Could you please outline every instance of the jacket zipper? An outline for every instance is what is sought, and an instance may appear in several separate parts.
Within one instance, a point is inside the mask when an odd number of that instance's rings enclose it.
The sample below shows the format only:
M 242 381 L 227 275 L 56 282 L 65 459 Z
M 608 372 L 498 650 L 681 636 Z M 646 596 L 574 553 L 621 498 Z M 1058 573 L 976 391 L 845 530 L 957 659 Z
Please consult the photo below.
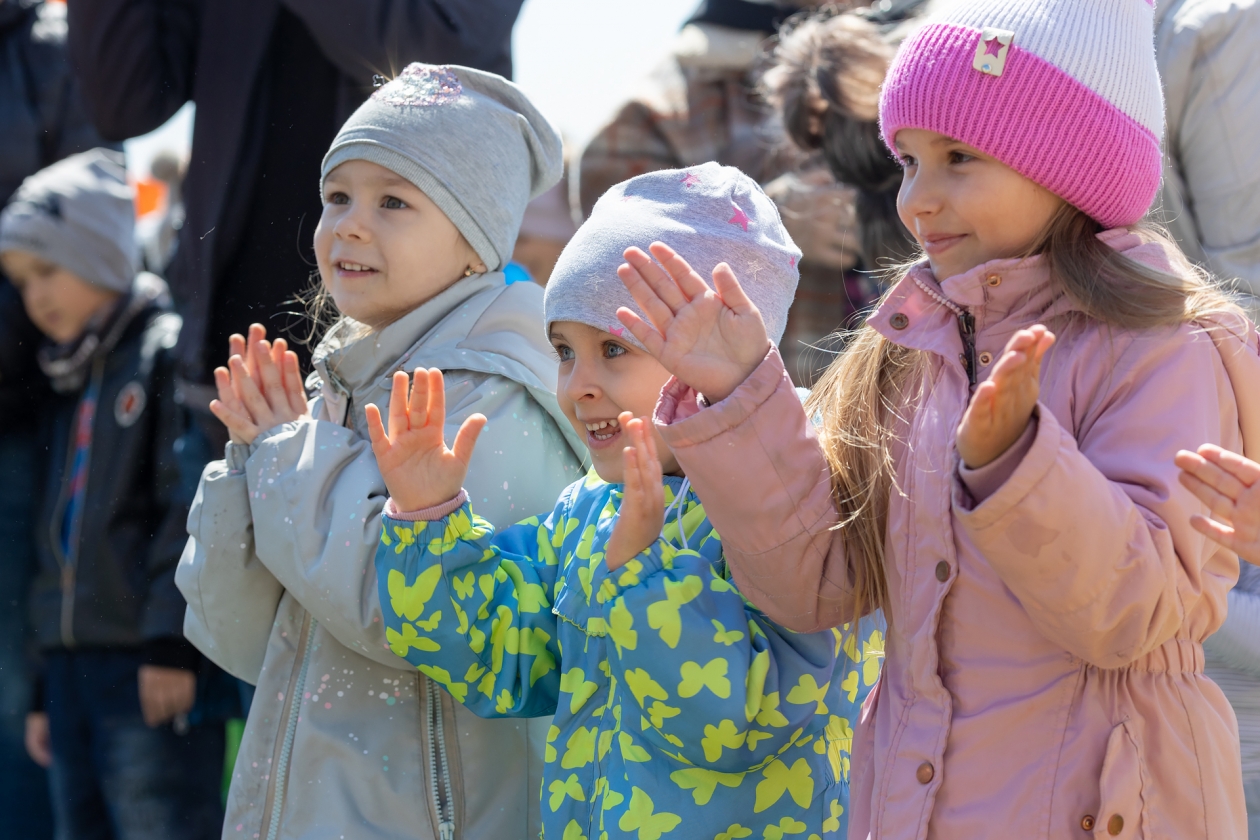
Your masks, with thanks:
M 79 558 L 79 544 L 85 510 L 81 510 L 70 537 L 69 546 L 71 554 L 67 557 L 61 550 L 61 526 L 69 500 L 66 495 L 73 477 L 67 473 L 63 477 L 58 501 L 49 528 L 49 537 L 53 552 L 60 566 L 61 599 L 59 628 L 62 644 L 67 648 L 75 647 L 73 628 L 77 563 Z M 84 394 L 96 392 L 99 411 L 100 387 L 104 372 L 104 357 L 99 357 L 93 364 L 90 383 Z M 82 407 L 81 402 L 74 414 L 74 422 L 69 437 L 66 462 L 72 470 L 77 443 L 79 418 Z M 86 499 L 86 482 L 90 479 L 91 452 L 95 431 L 95 419 L 94 415 L 92 434 L 85 457 L 86 463 L 84 474 L 84 496 Z
M 967 374 L 970 387 L 974 389 L 978 383 L 975 318 L 968 310 L 962 310 L 958 316 L 960 335 L 962 339 L 964 350 L 962 361 Z
M 266 840 L 276 840 L 279 832 L 286 787 L 288 765 L 297 726 L 303 689 L 305 685 L 311 650 L 309 639 L 313 622 L 308 612 L 303 622 L 294 669 L 291 674 L 288 690 L 288 702 L 278 727 L 282 739 L 271 771 L 271 784 L 267 799 L 270 803 L 263 816 L 262 825 L 267 827 Z
M 445 729 L 438 686 L 426 676 L 421 678 L 424 683 L 426 703 L 425 711 L 429 758 L 431 795 L 439 832 L 439 840 L 455 840 L 454 806 L 445 736 Z M 442 808 L 442 795 L 444 791 L 446 808 Z M 439 767 L 441 776 L 443 791 L 439 786 Z

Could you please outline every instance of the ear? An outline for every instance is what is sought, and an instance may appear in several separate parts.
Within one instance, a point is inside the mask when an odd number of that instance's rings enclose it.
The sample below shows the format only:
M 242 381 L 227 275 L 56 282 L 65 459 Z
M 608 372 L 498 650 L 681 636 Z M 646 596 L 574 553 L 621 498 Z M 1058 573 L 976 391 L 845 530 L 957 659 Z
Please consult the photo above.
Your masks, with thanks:
M 473 274 L 483 274 L 488 272 L 488 268 L 483 261 L 479 260 L 470 264 L 469 268 Z

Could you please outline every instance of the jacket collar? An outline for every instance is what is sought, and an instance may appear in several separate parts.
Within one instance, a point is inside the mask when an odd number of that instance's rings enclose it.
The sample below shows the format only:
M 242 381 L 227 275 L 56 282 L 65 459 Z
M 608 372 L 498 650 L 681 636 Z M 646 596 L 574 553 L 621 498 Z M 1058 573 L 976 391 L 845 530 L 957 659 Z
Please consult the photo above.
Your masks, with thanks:
M 494 272 L 462 279 L 379 332 L 373 332 L 364 325 L 349 318 L 343 318 L 332 328 L 313 354 L 313 364 L 323 381 L 345 396 L 368 386 L 392 368 L 418 341 L 423 342 L 440 323 L 478 293 L 505 283 L 502 273 Z
M 954 306 L 974 316 L 977 332 L 1012 331 L 1077 310 L 1076 305 L 1052 280 L 1041 256 L 1024 259 L 1001 259 L 988 262 L 938 283 L 925 260 L 912 268 L 866 322 L 891 341 L 906 347 L 933 352 L 952 358 L 962 350 Z M 1140 236 L 1126 229 L 1112 229 L 1098 234 L 1102 241 L 1130 258 L 1163 270 L 1170 270 L 1170 263 L 1161 245 L 1143 241 Z

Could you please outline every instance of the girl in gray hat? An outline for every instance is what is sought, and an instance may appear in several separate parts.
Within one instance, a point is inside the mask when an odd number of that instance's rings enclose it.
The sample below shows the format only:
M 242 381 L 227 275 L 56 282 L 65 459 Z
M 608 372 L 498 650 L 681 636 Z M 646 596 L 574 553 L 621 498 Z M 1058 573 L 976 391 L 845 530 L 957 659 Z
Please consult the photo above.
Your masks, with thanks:
M 372 96 L 342 128 L 325 158 L 320 179 L 324 208 L 314 240 L 321 281 L 342 315 L 315 351 L 308 403 L 293 355 L 280 339 L 269 345 L 260 325 L 233 341 L 230 365 L 215 372 L 221 398 L 211 406 L 232 433 L 225 460 L 207 466 L 189 521 L 190 539 L 176 580 L 188 600 L 186 635 L 215 662 L 258 687 L 231 783 L 224 837 L 526 838 L 540 821 L 537 789 L 549 720 L 484 721 L 463 708 L 434 682 L 391 653 L 372 571 L 386 489 L 368 442 L 363 407 L 386 397 L 393 372 L 423 364 L 446 370 L 452 429 L 475 411 L 491 417 L 494 426 L 471 466 L 470 488 L 491 520 L 506 524 L 549 500 L 579 474 L 584 452 L 553 397 L 556 361 L 542 335 L 542 289 L 530 283 L 505 284 L 503 274 L 526 204 L 560 178 L 562 145 L 556 131 L 515 86 L 500 77 L 472 69 L 413 64 Z

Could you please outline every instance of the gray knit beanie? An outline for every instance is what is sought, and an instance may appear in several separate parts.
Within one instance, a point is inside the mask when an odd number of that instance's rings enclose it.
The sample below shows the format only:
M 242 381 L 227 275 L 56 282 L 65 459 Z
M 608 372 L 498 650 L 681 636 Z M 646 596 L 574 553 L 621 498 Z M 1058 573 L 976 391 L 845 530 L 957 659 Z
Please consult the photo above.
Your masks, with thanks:
M 574 321 L 614 333 L 641 348 L 628 330 L 623 333 L 615 313 L 622 305 L 644 316 L 616 274 L 628 246 L 644 248 L 658 240 L 676 250 L 710 285 L 713 268 L 722 261 L 730 265 L 744 290 L 763 317 L 769 337 L 777 345 L 782 336 L 799 278 L 798 263 L 801 253 L 783 225 L 775 205 L 752 179 L 737 169 L 711 162 L 683 170 L 662 170 L 641 175 L 611 187 L 598 201 L 589 217 L 563 251 L 546 287 L 543 313 L 547 330 L 554 321 Z
M 375 93 L 350 117 L 335 138 L 323 161 L 320 188 L 331 170 L 348 160 L 366 160 L 384 167 L 407 179 L 438 205 L 466 239 L 491 272 L 508 263 L 527 203 L 557 182 L 563 172 L 562 141 L 557 131 L 517 86 L 498 75 L 465 67 L 413 63 Z
M 131 289 L 139 269 L 132 188 L 127 183 L 122 154 L 106 149 L 95 149 L 68 157 L 26 178 L 0 214 L 0 251 L 25 250 L 74 273 L 86 282 L 114 291 L 125 293 Z

